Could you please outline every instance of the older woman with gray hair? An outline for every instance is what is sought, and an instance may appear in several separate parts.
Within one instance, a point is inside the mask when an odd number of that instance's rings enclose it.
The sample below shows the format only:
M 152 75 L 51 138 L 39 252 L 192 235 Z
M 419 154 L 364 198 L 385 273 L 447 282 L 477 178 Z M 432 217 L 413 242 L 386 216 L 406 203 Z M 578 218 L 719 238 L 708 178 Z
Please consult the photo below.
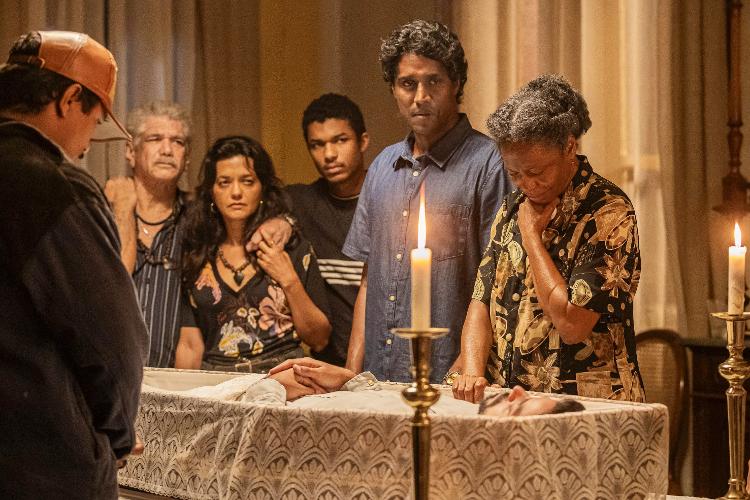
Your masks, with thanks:
M 576 154 L 579 138 L 592 126 L 585 100 L 564 78 L 548 74 L 535 79 L 509 98 L 488 120 L 488 128 L 500 147 L 507 172 L 518 188 L 506 197 L 495 221 L 490 242 L 481 262 L 462 335 L 462 356 L 456 366 L 463 373 L 453 381 L 454 396 L 478 403 L 489 381 L 509 388 L 517 384 L 531 391 L 567 393 L 591 397 L 644 401 L 644 391 L 636 357 L 632 302 L 641 276 L 636 217 L 632 204 L 622 190 L 594 172 L 585 156 Z

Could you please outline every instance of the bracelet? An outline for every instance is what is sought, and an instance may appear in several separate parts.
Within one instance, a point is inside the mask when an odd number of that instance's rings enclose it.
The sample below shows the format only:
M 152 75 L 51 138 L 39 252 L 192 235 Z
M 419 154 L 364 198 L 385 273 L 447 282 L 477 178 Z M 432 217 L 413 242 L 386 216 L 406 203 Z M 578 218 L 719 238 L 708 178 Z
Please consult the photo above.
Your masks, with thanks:
M 290 214 L 286 213 L 280 216 L 282 218 L 288 223 L 289 223 L 292 228 L 292 229 L 296 229 L 298 224 L 298 222 L 296 218 Z
M 445 376 L 442 381 L 444 385 L 452 385 L 457 377 L 461 375 L 462 374 L 458 371 L 452 371 L 445 375 Z

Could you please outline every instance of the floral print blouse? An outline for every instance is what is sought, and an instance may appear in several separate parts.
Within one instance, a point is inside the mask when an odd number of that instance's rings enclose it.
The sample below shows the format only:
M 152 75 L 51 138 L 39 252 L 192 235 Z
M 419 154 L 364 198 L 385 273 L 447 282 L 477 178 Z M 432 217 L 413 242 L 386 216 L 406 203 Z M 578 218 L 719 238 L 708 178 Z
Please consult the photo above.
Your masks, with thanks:
M 258 271 L 243 287 L 236 291 L 229 287 L 220 277 L 215 260 L 207 263 L 193 286 L 187 291 L 190 305 L 205 342 L 204 361 L 218 365 L 227 365 L 274 355 L 297 346 L 301 342 L 294 328 L 290 309 L 282 288 L 265 273 Z M 310 243 L 303 240 L 292 249 L 287 248 L 292 263 L 306 291 L 312 300 L 327 317 L 328 313 L 324 284 Z
M 567 282 L 570 302 L 600 314 L 591 336 L 583 342 L 570 345 L 563 343 L 558 332 L 539 304 L 517 221 L 519 205 L 526 198 L 518 189 L 507 196 L 493 226 L 490 241 L 479 267 L 473 298 L 489 305 L 493 337 L 487 371 L 491 381 L 508 387 L 519 385 L 533 391 L 565 393 L 591 397 L 643 401 L 645 396 L 636 356 L 633 316 L 633 299 L 639 283 L 640 263 L 636 217 L 630 200 L 617 186 L 595 173 L 584 156 L 579 155 L 577 172 L 564 194 L 542 238 L 556 267 Z

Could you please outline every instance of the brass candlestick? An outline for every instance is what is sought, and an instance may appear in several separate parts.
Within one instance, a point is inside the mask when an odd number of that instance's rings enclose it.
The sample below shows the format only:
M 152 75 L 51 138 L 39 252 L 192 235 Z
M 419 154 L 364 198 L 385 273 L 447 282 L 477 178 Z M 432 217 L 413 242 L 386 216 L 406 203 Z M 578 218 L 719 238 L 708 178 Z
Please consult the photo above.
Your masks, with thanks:
M 725 321 L 727 326 L 727 348 L 729 352 L 729 358 L 719 365 L 719 374 L 729 382 L 729 387 L 726 391 L 729 434 L 729 447 L 730 469 L 729 489 L 727 493 L 722 499 L 750 499 L 750 495 L 745 491 L 744 466 L 745 406 L 746 402 L 746 391 L 744 387 L 744 383 L 750 375 L 750 363 L 743 359 L 745 324 L 746 320 L 750 319 L 750 313 L 731 314 L 723 312 L 711 315 Z
M 395 328 L 390 332 L 403 338 L 410 339 L 412 344 L 412 365 L 411 370 L 414 381 L 410 386 L 402 391 L 402 397 L 407 404 L 414 408 L 414 415 L 412 419 L 413 463 L 415 500 L 427 500 L 429 496 L 430 440 L 430 419 L 427 411 L 440 398 L 440 393 L 428 383 L 431 370 L 431 343 L 433 339 L 438 338 L 446 334 L 449 330 L 445 328 L 414 329 L 408 328 Z

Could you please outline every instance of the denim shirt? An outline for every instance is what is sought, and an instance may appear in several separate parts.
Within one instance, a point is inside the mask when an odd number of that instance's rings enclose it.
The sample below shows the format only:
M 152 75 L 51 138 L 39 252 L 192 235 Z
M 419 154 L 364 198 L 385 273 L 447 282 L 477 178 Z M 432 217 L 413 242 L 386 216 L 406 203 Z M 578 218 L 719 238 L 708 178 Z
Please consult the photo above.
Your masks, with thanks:
M 450 329 L 449 334 L 433 342 L 431 382 L 438 383 L 460 352 L 460 337 L 480 259 L 489 239 L 490 228 L 504 195 L 511 191 L 498 150 L 491 139 L 472 128 L 466 116 L 462 114 L 457 124 L 426 153 L 416 158 L 412 157 L 413 135 L 383 150 L 369 168 L 343 252 L 351 258 L 367 262 L 367 283 L 364 370 L 371 371 L 378 379 L 403 382 L 410 381 L 410 342 L 390 334 L 390 328 L 411 326 L 411 310 L 410 251 L 416 247 L 420 184 L 424 182 L 427 225 L 426 246 L 432 250 L 431 325 Z

